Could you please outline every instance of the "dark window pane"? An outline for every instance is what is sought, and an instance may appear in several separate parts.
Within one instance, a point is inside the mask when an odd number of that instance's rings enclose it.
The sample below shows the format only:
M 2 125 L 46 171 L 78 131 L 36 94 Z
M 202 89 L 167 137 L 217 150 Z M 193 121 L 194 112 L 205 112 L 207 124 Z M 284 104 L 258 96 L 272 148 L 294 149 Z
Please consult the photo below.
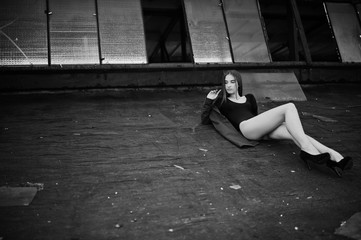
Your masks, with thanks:
M 271 56 L 273 61 L 287 61 L 291 60 L 289 47 L 290 45 L 290 35 L 291 31 L 289 25 L 290 24 L 288 20 L 289 18 L 288 12 L 287 1 L 281 0 L 276 0 L 272 1 L 266 0 L 259 0 L 261 10 L 261 14 L 264 20 L 267 32 L 268 40 L 268 45 Z
M 186 32 L 186 28 L 184 14 L 181 0 L 142 0 L 142 4 L 144 17 L 144 23 L 146 39 L 148 61 L 151 63 L 168 62 L 191 62 L 192 60 L 190 42 Z
M 313 61 L 338 61 L 337 46 L 335 41 L 332 35 L 332 32 L 328 22 L 325 10 L 322 2 L 314 1 L 315 2 L 307 1 L 298 1 L 298 8 L 306 36 L 308 45 Z
M 0 65 L 18 65 L 41 64 L 47 64 L 47 47 L 46 28 L 45 1 L 37 0 L 2 0 L 0 6 Z

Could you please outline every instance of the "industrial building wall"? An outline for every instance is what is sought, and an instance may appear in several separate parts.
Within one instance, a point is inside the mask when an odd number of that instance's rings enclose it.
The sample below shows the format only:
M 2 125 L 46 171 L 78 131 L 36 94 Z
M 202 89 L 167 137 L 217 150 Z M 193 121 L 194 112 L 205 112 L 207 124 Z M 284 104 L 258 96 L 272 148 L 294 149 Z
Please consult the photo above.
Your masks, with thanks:
M 285 69 L 294 71 L 299 81 L 359 81 L 359 71 L 361 59 L 361 33 L 359 12 L 361 5 L 358 1 L 311 1 L 297 0 L 281 1 L 251 0 L 122 0 L 5 0 L 0 3 L 0 86 L 1 90 L 22 89 L 81 88 L 108 87 L 179 86 L 216 84 L 223 69 L 237 69 L 241 71 L 284 71 Z

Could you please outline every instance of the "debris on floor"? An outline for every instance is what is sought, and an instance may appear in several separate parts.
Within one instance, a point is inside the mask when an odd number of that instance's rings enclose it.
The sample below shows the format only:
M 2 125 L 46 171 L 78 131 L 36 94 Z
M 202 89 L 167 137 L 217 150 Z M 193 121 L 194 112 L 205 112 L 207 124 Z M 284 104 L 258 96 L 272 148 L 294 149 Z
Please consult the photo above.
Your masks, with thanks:
M 4 187 L 0 187 L 0 206 L 28 206 L 31 202 L 35 196 L 37 192 L 38 191 L 36 187 L 12 187 L 2 186 Z
M 360 240 L 361 240 L 361 212 L 357 212 L 359 213 L 356 213 L 350 218 L 346 221 L 342 222 L 340 227 L 336 229 L 335 234 L 342 235 L 353 239 Z
M 230 186 L 231 189 L 235 189 L 236 190 L 241 189 L 241 186 L 237 184 L 234 184 Z
M 36 187 L 38 191 L 40 191 L 44 189 L 44 183 L 36 183 L 26 182 L 26 183 L 19 185 L 22 187 Z M 57 183 L 56 184 L 57 186 Z
M 310 116 L 322 121 L 326 122 L 330 122 L 333 123 L 338 122 L 337 120 L 322 116 L 309 113 L 305 112 L 302 112 L 302 115 L 305 116 Z
M 173 166 L 182 170 L 186 170 L 184 168 L 178 165 L 175 165 Z

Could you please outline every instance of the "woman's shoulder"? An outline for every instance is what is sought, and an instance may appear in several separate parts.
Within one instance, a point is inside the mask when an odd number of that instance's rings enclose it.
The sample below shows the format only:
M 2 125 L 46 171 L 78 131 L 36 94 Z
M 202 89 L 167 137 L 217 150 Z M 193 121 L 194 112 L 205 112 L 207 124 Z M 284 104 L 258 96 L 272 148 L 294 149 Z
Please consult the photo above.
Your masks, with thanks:
M 253 106 L 257 106 L 257 101 L 254 95 L 252 94 L 248 94 L 244 95 L 246 96 L 248 102 Z
M 255 98 L 253 94 L 249 93 L 244 96 L 247 98 L 247 99 L 252 101 L 256 99 Z

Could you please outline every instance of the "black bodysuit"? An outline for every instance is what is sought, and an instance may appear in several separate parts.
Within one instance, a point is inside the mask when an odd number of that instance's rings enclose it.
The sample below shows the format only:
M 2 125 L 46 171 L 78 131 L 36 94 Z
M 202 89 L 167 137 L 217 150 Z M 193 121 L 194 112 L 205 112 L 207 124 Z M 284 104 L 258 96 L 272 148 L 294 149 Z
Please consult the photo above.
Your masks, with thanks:
M 239 124 L 243 121 L 247 120 L 257 115 L 258 113 L 257 104 L 255 99 L 253 95 L 252 94 L 248 94 L 244 97 L 246 97 L 246 102 L 244 103 L 237 103 L 232 101 L 227 98 L 226 101 L 221 104 L 219 102 L 218 107 L 220 111 L 232 124 L 238 131 L 240 131 L 239 126 Z

